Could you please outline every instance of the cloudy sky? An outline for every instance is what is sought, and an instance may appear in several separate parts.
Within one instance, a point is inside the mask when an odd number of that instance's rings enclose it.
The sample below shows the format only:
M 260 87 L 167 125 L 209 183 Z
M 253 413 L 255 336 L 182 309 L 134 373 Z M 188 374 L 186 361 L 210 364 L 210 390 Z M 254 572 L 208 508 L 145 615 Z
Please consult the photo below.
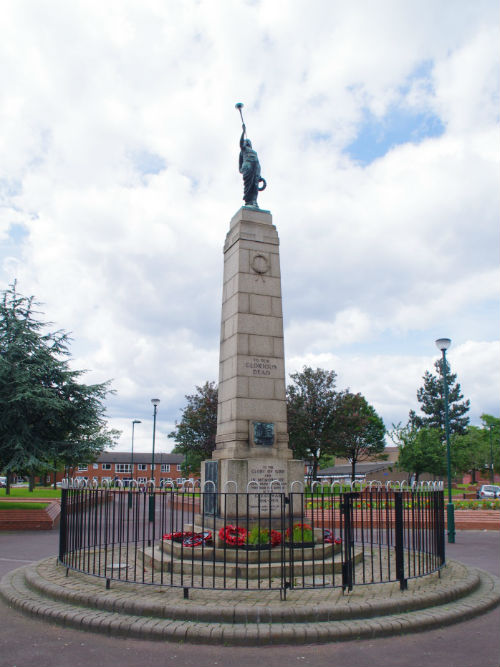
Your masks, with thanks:
M 471 404 L 471 421 L 477 424 L 482 411 L 498 415 L 500 383 L 498 234 L 499 116 L 498 8 L 496 0 L 260 0 L 46 0 L 5 0 L 2 4 L 0 119 L 0 290 L 17 278 L 20 292 L 44 303 L 45 318 L 73 334 L 73 367 L 89 369 L 88 383 L 112 378 L 117 394 L 107 402 L 110 425 L 124 430 L 119 449 L 130 447 L 131 419 L 141 419 L 135 442 L 138 451 L 151 449 L 152 397 L 160 397 L 157 448 L 168 452 L 174 443 L 167 436 L 194 386 L 217 379 L 223 243 L 232 216 L 242 203 L 242 181 L 237 169 L 240 122 L 234 103 L 245 102 L 245 121 L 268 183 L 259 205 L 271 211 L 280 236 L 287 373 L 307 365 L 337 370 L 339 387 L 362 392 L 388 425 L 406 419 L 424 373 L 439 356 L 433 340 L 444 335 L 453 339 L 448 358 Z

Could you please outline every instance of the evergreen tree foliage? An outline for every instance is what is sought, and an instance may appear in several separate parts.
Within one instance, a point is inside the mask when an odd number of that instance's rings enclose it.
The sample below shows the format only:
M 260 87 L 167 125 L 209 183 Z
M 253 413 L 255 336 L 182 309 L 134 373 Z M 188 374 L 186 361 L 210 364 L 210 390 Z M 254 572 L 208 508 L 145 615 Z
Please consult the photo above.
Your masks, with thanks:
M 442 372 L 443 360 L 440 359 L 434 363 L 437 372 L 435 375 L 427 371 L 423 377 L 424 384 L 417 392 L 417 398 L 420 404 L 420 409 L 423 415 L 418 415 L 412 410 L 409 414 L 409 420 L 412 427 L 417 429 L 425 427 L 440 429 L 444 434 L 445 422 L 444 399 L 444 390 Z M 470 400 L 463 401 L 460 384 L 456 382 L 457 375 L 452 373 L 447 362 L 446 374 L 448 386 L 449 425 L 450 434 L 465 434 L 469 421 L 468 412 L 470 408 Z
M 113 446 L 119 432 L 106 430 L 103 402 L 110 391 L 108 382 L 91 385 L 83 384 L 80 379 L 84 372 L 71 370 L 68 364 L 70 336 L 63 331 L 46 331 L 50 324 L 40 321 L 34 298 L 20 295 L 14 282 L 3 294 L 0 304 L 0 469 L 8 473 L 29 474 L 42 473 L 61 465 L 75 465 L 93 460 L 107 447 Z
M 182 471 L 186 474 L 199 472 L 202 460 L 210 459 L 215 446 L 217 423 L 218 388 L 216 382 L 207 382 L 202 386 L 197 386 L 195 394 L 185 396 L 187 404 L 182 413 L 181 421 L 175 425 L 175 429 L 167 436 L 175 440 L 174 452 L 184 454 L 185 460 Z
M 384 453 L 385 443 L 385 427 L 382 420 L 373 408 L 360 393 L 354 394 L 347 392 L 341 395 L 337 412 L 337 422 L 334 437 L 334 450 L 336 454 L 349 460 L 351 464 L 351 478 L 354 482 L 356 463 L 368 460 L 387 458 Z
M 289 375 L 293 383 L 287 387 L 287 411 L 289 438 L 290 446 L 296 458 L 308 460 L 312 465 L 312 478 L 316 480 L 320 457 L 334 454 L 334 439 L 338 416 L 341 394 L 335 389 L 336 373 L 318 368 L 304 367 L 302 371 Z

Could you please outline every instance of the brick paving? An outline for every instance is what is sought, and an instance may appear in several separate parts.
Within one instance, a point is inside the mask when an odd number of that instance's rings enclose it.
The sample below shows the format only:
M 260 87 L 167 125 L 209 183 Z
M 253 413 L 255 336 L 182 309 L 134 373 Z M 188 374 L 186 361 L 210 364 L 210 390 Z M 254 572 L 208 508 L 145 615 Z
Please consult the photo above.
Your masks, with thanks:
M 233 645 L 315 643 L 349 640 L 353 638 L 385 636 L 429 629 L 461 621 L 492 609 L 500 602 L 500 581 L 490 574 L 450 560 L 440 576 L 436 573 L 408 581 L 408 591 L 400 591 L 398 582 L 356 586 L 348 595 L 338 588 L 289 590 L 286 601 L 280 601 L 279 591 L 259 590 L 190 590 L 189 599 L 184 599 L 182 589 L 115 582 L 106 590 L 105 580 L 71 571 L 66 575 L 66 568 L 57 564 L 54 557 L 9 572 L 0 584 L 0 594 L 12 606 L 32 616 L 64 625 L 112 635 L 196 643 L 216 643 Z

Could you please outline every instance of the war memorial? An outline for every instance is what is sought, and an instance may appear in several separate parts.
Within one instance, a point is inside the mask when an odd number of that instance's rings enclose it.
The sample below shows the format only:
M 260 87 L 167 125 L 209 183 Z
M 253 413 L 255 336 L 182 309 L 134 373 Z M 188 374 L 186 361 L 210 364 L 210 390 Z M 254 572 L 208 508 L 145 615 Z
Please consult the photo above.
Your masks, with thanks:
M 285 364 L 279 240 L 271 212 L 258 207 L 258 195 L 266 186 L 257 154 L 247 136 L 240 103 L 242 126 L 239 160 L 245 203 L 231 218 L 223 249 L 224 257 L 216 447 L 210 460 L 202 462 L 201 482 L 180 488 L 133 483 L 127 488 L 68 480 L 62 492 L 59 555 L 11 571 L 0 583 L 0 594 L 9 605 L 40 620 L 106 634 L 170 641 L 242 645 L 329 642 L 421 631 L 465 620 L 494 608 L 500 601 L 500 582 L 492 574 L 446 559 L 444 500 L 441 483 L 322 485 L 304 486 L 304 462 L 294 459 L 288 440 L 285 389 Z

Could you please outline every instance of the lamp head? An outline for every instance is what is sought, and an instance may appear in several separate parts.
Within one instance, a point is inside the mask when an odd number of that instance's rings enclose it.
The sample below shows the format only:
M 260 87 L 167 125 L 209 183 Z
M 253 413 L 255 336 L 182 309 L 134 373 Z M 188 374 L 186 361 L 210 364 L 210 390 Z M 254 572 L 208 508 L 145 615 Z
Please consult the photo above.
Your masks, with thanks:
M 134 420 L 133 419 L 132 424 L 138 424 L 142 423 L 141 420 Z
M 438 349 L 442 351 L 445 351 L 450 347 L 451 343 L 451 339 L 447 338 L 440 338 L 435 341 L 435 343 Z
M 152 400 L 151 398 L 151 402 L 155 407 L 159 405 L 160 403 L 160 399 L 157 398 L 153 398 Z
M 241 110 L 243 108 L 244 104 L 240 102 L 239 102 L 235 104 L 235 108 L 239 110 Z

